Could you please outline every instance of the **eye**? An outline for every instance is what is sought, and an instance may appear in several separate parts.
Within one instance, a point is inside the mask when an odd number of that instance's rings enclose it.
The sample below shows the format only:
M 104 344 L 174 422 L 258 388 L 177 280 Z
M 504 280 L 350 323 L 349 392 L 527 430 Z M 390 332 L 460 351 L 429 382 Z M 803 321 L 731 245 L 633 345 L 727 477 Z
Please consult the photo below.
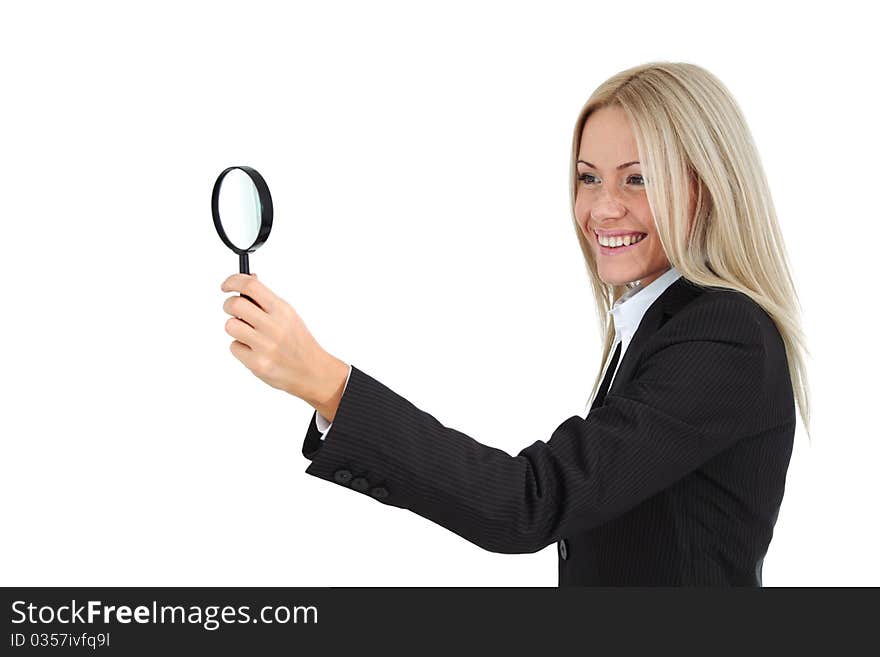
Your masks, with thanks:
M 586 185 L 590 185 L 594 184 L 595 178 L 593 174 L 586 173 L 582 173 L 577 176 L 578 180 L 582 182 Z M 640 186 L 644 186 L 644 180 L 642 175 L 638 174 L 632 174 L 626 180 L 631 181 L 636 180 L 631 183 Z

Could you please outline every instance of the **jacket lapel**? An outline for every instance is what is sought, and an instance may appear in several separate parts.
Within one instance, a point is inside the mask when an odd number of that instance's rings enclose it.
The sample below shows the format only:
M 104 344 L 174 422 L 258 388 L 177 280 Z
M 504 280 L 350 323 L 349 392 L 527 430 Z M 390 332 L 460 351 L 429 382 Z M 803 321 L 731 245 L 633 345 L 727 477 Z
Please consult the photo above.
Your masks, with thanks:
M 682 276 L 669 286 L 647 309 L 625 353 L 609 390 L 606 394 L 612 394 L 632 378 L 634 369 L 640 358 L 641 353 L 652 335 L 663 326 L 665 322 L 691 301 L 702 293 L 703 289 L 690 282 Z

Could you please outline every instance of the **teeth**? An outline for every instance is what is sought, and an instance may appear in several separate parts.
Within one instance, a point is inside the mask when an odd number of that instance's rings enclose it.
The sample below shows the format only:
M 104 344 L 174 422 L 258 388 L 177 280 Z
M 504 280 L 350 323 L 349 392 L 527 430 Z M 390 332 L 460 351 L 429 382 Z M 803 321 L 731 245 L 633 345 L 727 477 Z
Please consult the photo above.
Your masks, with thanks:
M 613 248 L 634 244 L 644 239 L 645 235 L 637 235 L 631 234 L 624 236 L 614 236 L 612 237 L 598 236 L 598 240 L 601 245 Z

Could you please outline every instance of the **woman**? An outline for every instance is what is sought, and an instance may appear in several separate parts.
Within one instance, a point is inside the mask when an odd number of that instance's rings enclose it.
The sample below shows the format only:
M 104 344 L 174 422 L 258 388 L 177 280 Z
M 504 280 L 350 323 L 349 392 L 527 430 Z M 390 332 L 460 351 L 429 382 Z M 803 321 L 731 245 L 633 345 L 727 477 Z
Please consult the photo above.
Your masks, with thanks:
M 796 425 L 795 398 L 808 431 L 808 398 L 795 293 L 767 183 L 744 118 L 727 89 L 713 75 L 693 64 L 660 62 L 624 70 L 601 85 L 582 109 L 574 129 L 571 168 L 571 197 L 574 225 L 603 321 L 603 368 L 593 385 L 591 407 L 585 418 L 575 415 L 560 424 L 546 442 L 537 440 L 514 457 L 446 426 L 364 372 L 323 351 L 293 309 L 253 276 L 235 274 L 221 288 L 251 296 L 257 305 L 235 295 L 224 302 L 232 353 L 265 382 L 300 397 L 316 408 L 302 450 L 311 463 L 305 472 L 430 519 L 489 551 L 527 554 L 558 543 L 560 585 L 761 585 L 761 569 L 781 503 Z

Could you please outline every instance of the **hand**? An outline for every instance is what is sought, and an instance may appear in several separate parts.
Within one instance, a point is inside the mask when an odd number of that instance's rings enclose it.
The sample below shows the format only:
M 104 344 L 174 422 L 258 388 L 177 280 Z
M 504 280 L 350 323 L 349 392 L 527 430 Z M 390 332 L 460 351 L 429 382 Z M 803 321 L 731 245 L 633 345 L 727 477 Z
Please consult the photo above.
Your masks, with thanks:
M 223 310 L 232 316 L 225 324 L 225 332 L 237 339 L 230 344 L 230 352 L 256 376 L 271 386 L 294 395 L 315 406 L 325 406 L 337 391 L 339 374 L 344 366 L 343 385 L 349 367 L 325 351 L 314 338 L 294 308 L 258 280 L 255 274 L 239 274 L 230 275 L 220 286 L 224 292 L 239 292 L 251 298 L 253 302 L 244 297 L 232 296 L 223 302 Z

